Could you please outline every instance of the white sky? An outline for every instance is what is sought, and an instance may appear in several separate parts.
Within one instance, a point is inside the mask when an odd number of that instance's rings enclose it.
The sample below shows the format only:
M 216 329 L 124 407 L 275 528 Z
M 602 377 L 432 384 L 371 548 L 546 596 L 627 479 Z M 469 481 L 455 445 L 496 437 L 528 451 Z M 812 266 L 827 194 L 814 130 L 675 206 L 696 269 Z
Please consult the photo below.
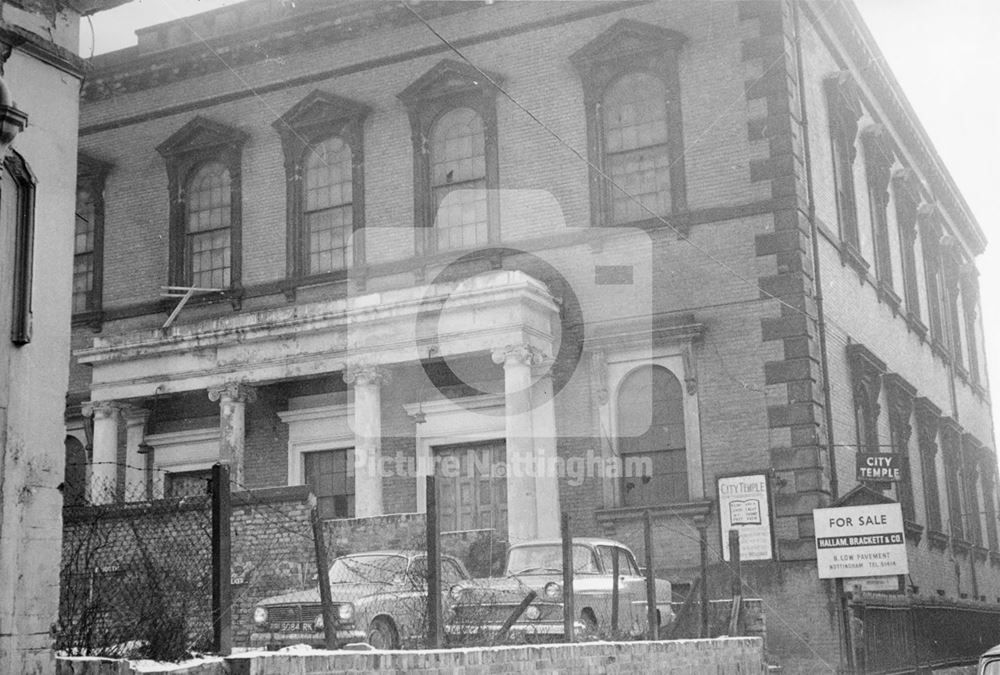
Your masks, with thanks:
M 994 394 L 994 420 L 1000 420 L 1000 235 L 991 230 L 996 213 L 1000 213 L 1000 187 L 989 169 L 990 162 L 1000 158 L 1000 134 L 995 125 L 1000 124 L 1000 52 L 995 41 L 1000 39 L 1000 0 L 855 0 L 928 134 L 993 245 L 977 261 L 981 274 L 982 302 L 991 382 Z M 85 21 L 81 28 L 81 55 L 101 54 L 135 44 L 134 29 L 233 4 L 240 0 L 134 0 L 126 5 L 92 16 L 92 31 Z

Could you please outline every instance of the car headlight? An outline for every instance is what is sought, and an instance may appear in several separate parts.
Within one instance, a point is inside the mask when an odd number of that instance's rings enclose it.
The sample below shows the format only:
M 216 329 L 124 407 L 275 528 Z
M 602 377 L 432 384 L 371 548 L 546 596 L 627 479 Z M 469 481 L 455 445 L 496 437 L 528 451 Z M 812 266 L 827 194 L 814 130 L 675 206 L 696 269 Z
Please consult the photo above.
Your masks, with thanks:
M 344 622 L 351 622 L 354 617 L 354 607 L 352 603 L 345 603 L 338 606 L 337 612 L 339 621 Z
M 256 625 L 262 625 L 267 623 L 268 615 L 266 608 L 262 607 L 255 607 L 253 614 L 253 620 Z
M 562 593 L 562 586 L 557 582 L 548 582 L 544 588 L 544 594 L 546 598 L 553 599 L 561 597 Z
M 322 632 L 324 629 L 324 622 L 323 615 L 321 614 L 317 616 L 312 625 L 315 632 Z
M 457 584 L 450 587 L 449 594 L 451 599 L 457 602 L 462 600 L 465 594 L 466 588 L 458 584 Z
M 524 612 L 524 616 L 528 619 L 533 621 L 539 619 L 541 614 L 539 607 L 534 605 L 530 605 Z

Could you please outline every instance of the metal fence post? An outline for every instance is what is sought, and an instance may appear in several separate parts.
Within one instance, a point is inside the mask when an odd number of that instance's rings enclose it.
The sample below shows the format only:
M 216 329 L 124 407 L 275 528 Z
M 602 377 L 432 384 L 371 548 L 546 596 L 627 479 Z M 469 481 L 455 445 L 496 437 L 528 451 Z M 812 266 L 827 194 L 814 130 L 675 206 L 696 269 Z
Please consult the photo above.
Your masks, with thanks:
M 619 552 L 619 548 L 612 548 L 612 597 L 611 620 L 611 629 L 613 637 L 616 639 L 619 627 L 619 581 L 620 569 Z
M 325 539 L 318 506 L 313 504 L 310 514 L 313 535 L 322 613 L 324 634 L 324 646 L 328 649 L 337 649 L 335 623 L 329 576 L 329 566 L 326 553 Z
M 231 608 L 232 604 L 231 584 L 231 512 L 230 473 L 228 465 L 218 463 L 212 466 L 211 496 L 212 528 L 212 600 L 213 646 L 217 654 L 226 655 L 231 654 L 232 642 Z
M 733 575 L 731 588 L 732 596 L 732 604 L 731 608 L 728 633 L 730 637 L 735 637 L 738 633 L 742 601 L 742 580 L 741 557 L 739 531 L 731 528 L 728 533 L 728 537 L 730 556 L 730 562 Z
M 703 523 L 699 528 L 700 557 L 701 577 L 702 582 L 700 588 L 700 628 L 699 637 L 704 638 L 710 638 L 709 625 L 709 604 L 707 548 L 707 528 Z
M 644 535 L 646 578 L 646 593 L 647 613 L 648 635 L 649 639 L 654 641 L 659 639 L 658 633 L 659 627 L 657 617 L 656 596 L 652 542 L 652 533 L 651 514 L 648 510 L 644 512 Z
M 440 648 L 442 643 L 441 609 L 442 605 L 442 598 L 440 576 L 439 526 L 437 503 L 436 483 L 434 475 L 427 475 L 426 480 L 426 535 L 427 557 L 427 589 L 428 647 L 433 649 Z
M 573 581 L 574 577 L 572 543 L 572 538 L 570 528 L 570 515 L 564 511 L 561 515 L 561 532 L 563 579 L 563 616 L 564 636 L 565 642 L 572 642 L 574 638 L 574 610 Z

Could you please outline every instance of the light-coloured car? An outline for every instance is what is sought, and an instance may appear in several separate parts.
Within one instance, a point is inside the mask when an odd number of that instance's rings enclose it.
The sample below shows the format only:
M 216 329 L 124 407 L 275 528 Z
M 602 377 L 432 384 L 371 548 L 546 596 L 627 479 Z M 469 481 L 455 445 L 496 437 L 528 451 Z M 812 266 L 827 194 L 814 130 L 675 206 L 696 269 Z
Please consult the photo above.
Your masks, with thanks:
M 501 627 L 531 590 L 538 595 L 509 629 L 512 639 L 562 639 L 564 635 L 563 608 L 562 546 L 560 540 L 536 540 L 512 546 L 508 553 L 505 577 L 479 580 L 475 586 L 456 586 L 450 590 L 454 601 L 453 616 L 446 627 L 450 636 L 460 640 L 462 636 L 498 636 Z M 574 538 L 572 548 L 574 575 L 573 587 L 574 639 L 579 640 L 602 636 L 614 637 L 639 636 L 647 631 L 646 579 L 641 573 L 633 554 L 626 546 L 614 540 L 594 538 Z M 670 603 L 672 590 L 669 580 L 655 579 L 657 618 L 660 628 L 669 626 L 674 618 Z M 613 559 L 616 551 L 619 558 L 618 631 L 612 631 Z
M 336 621 L 336 641 L 338 646 L 354 642 L 367 642 L 378 649 L 392 649 L 419 644 L 426 632 L 426 595 L 427 560 L 425 552 L 392 550 L 361 553 L 339 557 L 332 563 L 329 573 L 332 599 Z M 320 647 L 325 643 L 319 587 L 263 599 L 255 607 L 251 647 L 272 649 L 297 644 L 305 644 Z M 445 612 L 449 589 L 458 585 L 470 586 L 470 576 L 461 562 L 451 556 L 441 556 L 442 607 Z

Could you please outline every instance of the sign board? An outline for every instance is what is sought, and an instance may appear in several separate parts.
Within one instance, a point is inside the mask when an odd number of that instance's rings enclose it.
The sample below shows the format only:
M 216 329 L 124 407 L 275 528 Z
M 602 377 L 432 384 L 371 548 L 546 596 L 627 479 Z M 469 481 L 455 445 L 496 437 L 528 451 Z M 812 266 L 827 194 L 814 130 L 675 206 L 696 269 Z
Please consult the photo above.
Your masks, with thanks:
M 899 593 L 901 590 L 901 577 L 897 576 L 885 576 L 881 577 L 873 577 L 845 578 L 843 583 L 845 590 L 851 590 L 857 585 L 862 591 L 869 592 Z
M 898 575 L 908 573 L 908 565 L 901 507 L 898 503 L 817 509 L 813 510 L 818 572 L 820 578 L 833 578 Z
M 730 561 L 728 533 L 733 528 L 739 532 L 740 554 L 741 561 L 771 560 L 774 556 L 771 516 L 769 482 L 767 473 L 723 477 L 717 478 L 717 490 L 719 498 L 719 513 L 722 544 L 723 560 Z
M 903 455 L 896 453 L 863 453 L 859 452 L 856 456 L 857 481 L 878 482 L 898 482 L 903 480 Z

